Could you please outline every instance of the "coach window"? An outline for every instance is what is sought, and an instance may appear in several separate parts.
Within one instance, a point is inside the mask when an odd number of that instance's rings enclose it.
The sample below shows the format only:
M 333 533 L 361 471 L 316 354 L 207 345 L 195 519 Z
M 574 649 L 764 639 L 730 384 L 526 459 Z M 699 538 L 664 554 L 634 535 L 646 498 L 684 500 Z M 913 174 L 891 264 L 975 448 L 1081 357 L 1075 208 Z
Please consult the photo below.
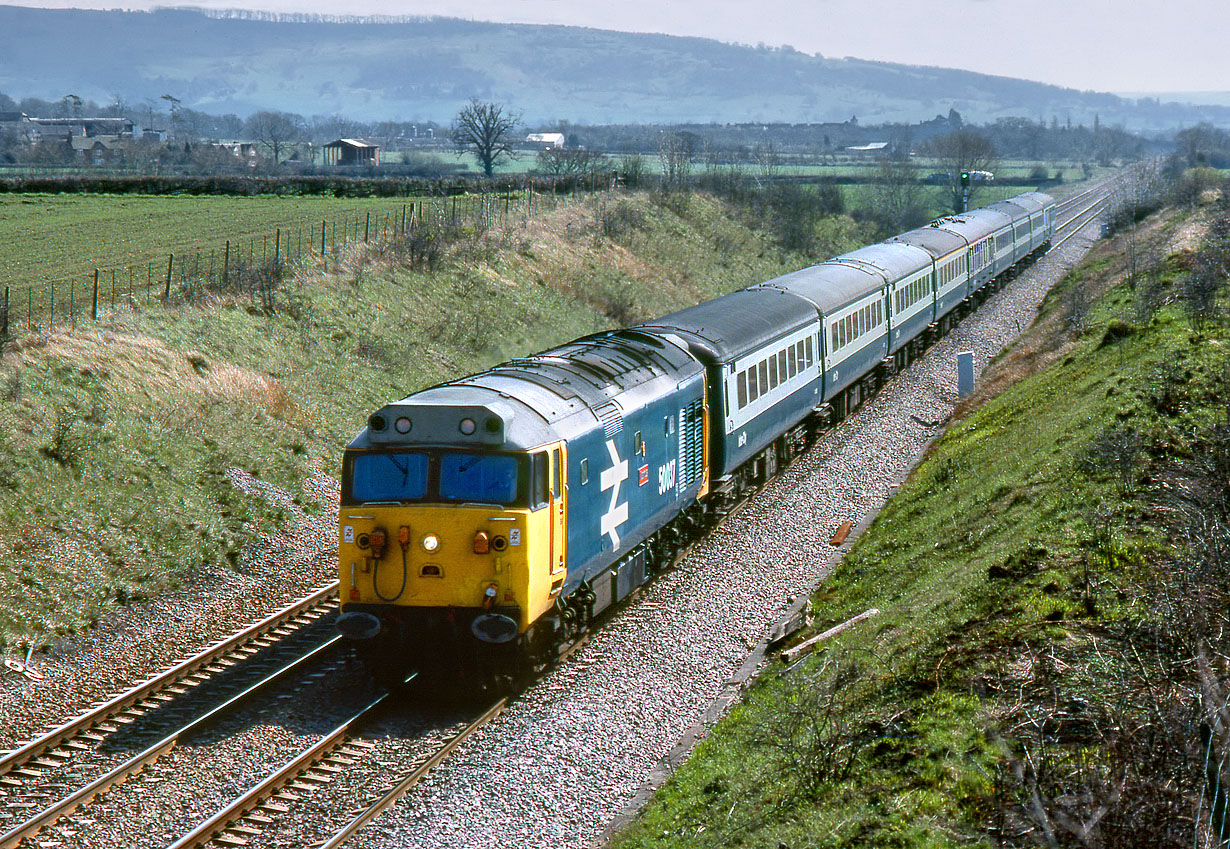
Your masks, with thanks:
M 812 367 L 814 363 L 813 354 L 813 342 L 812 337 L 808 336 L 806 340 L 805 349 L 807 367 Z
M 757 377 L 757 367 L 753 364 L 746 372 L 748 376 L 748 380 L 749 402 L 754 402 L 758 399 L 760 392 Z
M 588 472 L 588 459 L 582 459 L 579 468 L 579 479 L 581 485 L 587 485 L 589 477 Z
M 796 377 L 797 371 L 796 347 L 792 344 L 787 351 L 787 365 L 789 378 Z
M 741 410 L 748 402 L 748 389 L 747 372 L 743 371 L 738 374 L 737 393 L 738 406 Z
M 763 360 L 758 364 L 759 384 L 761 394 L 767 394 L 770 388 L 767 360 Z
M 777 361 L 779 381 L 783 383 L 788 379 L 789 375 L 787 369 L 787 357 L 786 352 L 783 350 L 778 352 L 777 357 Z

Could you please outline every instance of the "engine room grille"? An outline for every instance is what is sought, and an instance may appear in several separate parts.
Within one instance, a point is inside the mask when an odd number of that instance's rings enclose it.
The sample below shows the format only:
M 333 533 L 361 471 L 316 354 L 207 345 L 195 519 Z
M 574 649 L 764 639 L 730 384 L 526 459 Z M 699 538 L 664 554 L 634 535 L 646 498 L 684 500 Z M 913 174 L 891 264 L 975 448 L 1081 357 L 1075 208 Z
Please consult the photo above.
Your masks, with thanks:
M 603 425 L 606 437 L 610 438 L 622 431 L 622 416 L 618 407 L 613 403 L 608 403 L 593 410 Z
M 680 424 L 679 491 L 685 490 L 701 478 L 703 470 L 703 414 L 702 403 L 699 399 L 680 410 Z

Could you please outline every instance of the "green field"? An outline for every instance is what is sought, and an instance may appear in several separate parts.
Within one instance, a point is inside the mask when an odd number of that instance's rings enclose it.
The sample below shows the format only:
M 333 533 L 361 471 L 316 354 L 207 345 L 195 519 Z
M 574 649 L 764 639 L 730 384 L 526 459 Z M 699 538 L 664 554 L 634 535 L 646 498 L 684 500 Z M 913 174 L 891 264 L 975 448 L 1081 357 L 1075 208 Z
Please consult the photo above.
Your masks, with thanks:
M 287 197 L 36 195 L 0 195 L 0 243 L 6 247 L 0 254 L 0 284 L 16 288 L 77 276 L 84 280 L 96 268 L 139 266 L 156 259 L 164 263 L 167 255 L 221 248 L 228 239 L 235 244 L 271 239 L 277 227 L 288 233 L 319 226 L 321 221 L 365 220 L 366 214 L 399 217 L 410 199 L 396 198 L 359 200 L 324 197 Z

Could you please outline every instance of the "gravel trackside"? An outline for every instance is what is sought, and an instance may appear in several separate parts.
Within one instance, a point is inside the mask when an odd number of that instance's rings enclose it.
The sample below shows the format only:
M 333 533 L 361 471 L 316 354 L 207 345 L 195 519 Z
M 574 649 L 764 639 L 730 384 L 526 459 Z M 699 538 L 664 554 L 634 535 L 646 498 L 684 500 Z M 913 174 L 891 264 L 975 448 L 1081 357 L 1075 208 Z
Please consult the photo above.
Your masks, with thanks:
M 503 717 L 468 741 L 413 794 L 355 838 L 354 847 L 548 847 L 566 849 L 593 846 L 684 733 L 705 719 L 708 707 L 793 598 L 810 592 L 824 577 L 840 552 L 828 544 L 841 521 L 859 522 L 880 508 L 890 490 L 905 477 L 956 403 L 956 353 L 971 350 L 979 370 L 1031 322 L 1044 295 L 1090 247 L 1097 231 L 1095 223 L 1022 274 L 789 469 L 695 549 L 679 568 L 654 581 L 641 600 L 603 626 L 583 649 L 509 707 Z

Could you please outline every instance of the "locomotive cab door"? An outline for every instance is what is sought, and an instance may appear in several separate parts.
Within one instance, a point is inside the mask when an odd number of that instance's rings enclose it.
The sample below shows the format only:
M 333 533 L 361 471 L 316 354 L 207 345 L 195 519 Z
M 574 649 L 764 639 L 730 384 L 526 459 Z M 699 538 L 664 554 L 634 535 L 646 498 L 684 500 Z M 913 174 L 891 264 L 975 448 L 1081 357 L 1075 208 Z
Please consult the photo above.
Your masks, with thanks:
M 564 468 L 565 452 L 562 444 L 552 449 L 550 453 L 551 463 L 549 501 L 550 514 L 549 523 L 549 556 L 550 572 L 553 591 L 557 586 L 561 586 L 566 574 L 566 496 Z

